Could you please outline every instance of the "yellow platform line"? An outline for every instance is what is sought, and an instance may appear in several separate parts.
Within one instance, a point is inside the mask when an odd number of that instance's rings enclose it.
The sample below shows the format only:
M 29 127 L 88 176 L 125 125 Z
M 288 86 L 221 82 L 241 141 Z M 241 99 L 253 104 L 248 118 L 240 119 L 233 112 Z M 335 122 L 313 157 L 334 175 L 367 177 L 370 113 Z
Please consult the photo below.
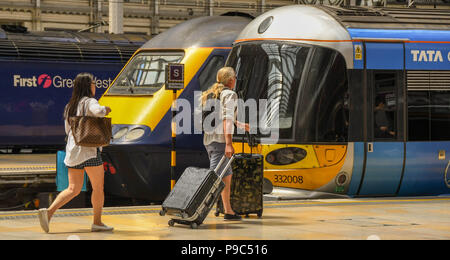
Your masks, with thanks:
M 393 199 L 389 200 L 361 200 L 339 201 L 320 201 L 302 202 L 288 203 L 281 202 L 274 204 L 265 204 L 265 206 L 270 206 L 274 205 L 285 206 L 306 205 L 315 205 L 336 204 L 351 204 L 362 203 L 360 204 L 367 203 L 387 203 L 392 202 L 390 203 L 405 202 L 417 202 L 438 201 L 450 201 L 450 198 L 432 198 L 428 199 L 407 199 L 397 200 Z
M 360 200 L 338 201 L 319 201 L 297 202 L 288 202 L 266 203 L 263 205 L 266 207 L 275 208 L 289 206 L 310 205 L 308 206 L 321 205 L 346 204 L 380 203 L 387 203 L 410 202 L 418 202 L 441 201 L 450 201 L 450 198 L 432 198 L 428 199 L 406 199 L 394 200 L 396 199 L 388 200 Z M 102 211 L 107 214 L 130 212 L 129 214 L 148 214 L 143 212 L 153 213 L 157 213 L 161 210 L 160 206 L 155 206 L 156 208 L 139 208 L 115 209 L 108 210 L 107 208 Z M 73 211 L 69 209 L 65 212 L 57 212 L 54 217 L 64 217 L 64 215 L 83 214 L 92 214 L 89 208 L 82 211 Z M 14 213 L 16 214 L 2 215 L 0 212 L 0 220 L 9 217 L 36 216 L 37 216 L 37 211 L 27 213 Z M 137 213 L 132 213 L 137 211 Z

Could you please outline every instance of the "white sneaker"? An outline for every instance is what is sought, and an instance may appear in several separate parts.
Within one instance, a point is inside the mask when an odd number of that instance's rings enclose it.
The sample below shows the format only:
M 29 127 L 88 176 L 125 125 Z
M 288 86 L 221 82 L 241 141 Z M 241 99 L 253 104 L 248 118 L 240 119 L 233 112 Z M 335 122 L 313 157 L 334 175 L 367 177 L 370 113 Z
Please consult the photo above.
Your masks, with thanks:
M 112 231 L 115 229 L 112 227 L 110 227 L 104 224 L 100 226 L 101 225 L 97 225 L 93 224 L 92 223 L 91 232 L 105 232 Z
M 46 233 L 49 233 L 49 227 L 48 214 L 48 210 L 45 208 L 41 209 L 39 209 L 38 214 L 39 219 L 41 227 Z

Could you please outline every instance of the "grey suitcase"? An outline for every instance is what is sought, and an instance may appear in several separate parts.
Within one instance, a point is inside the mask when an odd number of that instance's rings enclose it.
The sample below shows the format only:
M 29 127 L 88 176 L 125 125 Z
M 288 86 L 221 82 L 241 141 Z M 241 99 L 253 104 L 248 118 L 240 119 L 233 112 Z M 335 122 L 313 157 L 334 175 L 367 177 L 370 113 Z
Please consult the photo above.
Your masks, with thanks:
M 220 169 L 224 162 L 226 157 L 224 156 L 214 171 L 207 169 L 188 167 L 183 173 L 163 203 L 160 213 L 161 216 L 170 215 L 171 217 L 168 224 L 173 227 L 175 223 L 189 225 L 192 229 L 196 229 L 200 225 L 201 225 L 213 206 L 217 201 L 225 185 L 222 180 L 223 175 L 231 165 L 234 159 L 234 155 L 229 161 L 226 166 L 220 174 L 221 175 L 216 174 L 217 170 Z

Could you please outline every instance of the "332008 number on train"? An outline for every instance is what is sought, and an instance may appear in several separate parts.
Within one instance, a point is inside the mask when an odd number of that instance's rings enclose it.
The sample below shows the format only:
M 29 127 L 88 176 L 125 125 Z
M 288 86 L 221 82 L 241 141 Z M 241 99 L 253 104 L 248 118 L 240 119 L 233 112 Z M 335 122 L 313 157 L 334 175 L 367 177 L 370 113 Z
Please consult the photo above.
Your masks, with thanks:
M 279 183 L 294 183 L 303 184 L 303 176 L 298 176 L 280 175 L 275 175 L 275 177 L 274 182 Z

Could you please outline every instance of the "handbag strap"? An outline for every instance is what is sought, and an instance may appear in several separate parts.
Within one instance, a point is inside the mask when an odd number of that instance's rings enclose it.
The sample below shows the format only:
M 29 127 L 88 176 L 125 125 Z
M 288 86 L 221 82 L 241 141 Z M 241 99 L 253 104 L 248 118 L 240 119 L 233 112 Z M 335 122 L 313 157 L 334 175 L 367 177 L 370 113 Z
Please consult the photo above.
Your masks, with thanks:
M 82 98 L 85 100 L 80 100 L 80 103 L 83 102 L 82 107 L 82 115 L 80 116 L 87 116 L 86 113 L 86 109 L 85 111 L 86 105 L 86 101 L 90 98 L 84 97 Z

